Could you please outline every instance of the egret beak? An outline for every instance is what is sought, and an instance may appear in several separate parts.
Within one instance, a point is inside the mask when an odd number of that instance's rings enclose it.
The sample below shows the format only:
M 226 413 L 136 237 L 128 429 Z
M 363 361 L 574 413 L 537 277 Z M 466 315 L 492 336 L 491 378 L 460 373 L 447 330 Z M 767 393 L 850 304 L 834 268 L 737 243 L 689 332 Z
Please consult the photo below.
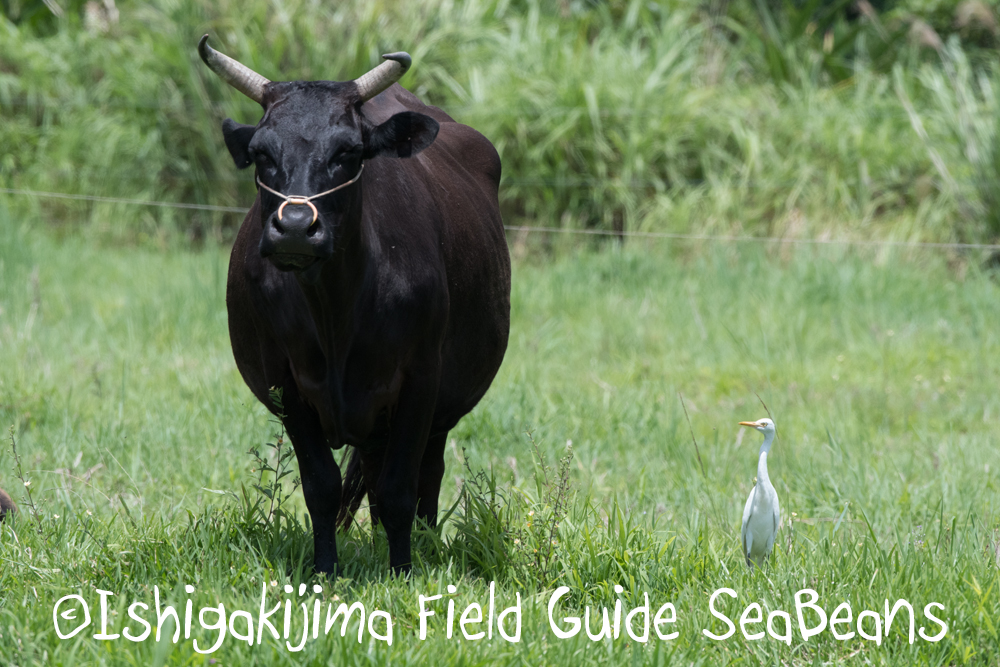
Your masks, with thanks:
M 738 423 L 740 424 L 739 425 L 752 427 L 756 427 L 759 425 L 755 422 L 742 421 Z

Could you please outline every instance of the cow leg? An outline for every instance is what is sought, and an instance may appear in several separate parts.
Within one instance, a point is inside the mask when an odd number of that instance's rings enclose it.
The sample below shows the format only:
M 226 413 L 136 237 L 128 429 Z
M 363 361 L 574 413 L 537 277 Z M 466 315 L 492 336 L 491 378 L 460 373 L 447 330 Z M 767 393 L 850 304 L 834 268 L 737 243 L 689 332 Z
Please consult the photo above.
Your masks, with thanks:
M 376 488 L 378 515 L 387 532 L 390 565 L 395 573 L 409 572 L 411 564 L 411 533 L 417 507 L 418 491 L 421 464 L 427 442 L 438 390 L 440 375 L 439 365 L 430 369 L 414 369 L 401 388 L 391 426 L 389 440 L 381 473 Z
M 336 521 L 341 499 L 342 483 L 340 471 L 322 429 L 318 415 L 301 400 L 293 384 L 285 387 L 283 395 L 284 426 L 291 439 L 298 463 L 304 497 L 313 527 L 314 545 L 314 568 L 317 573 L 336 574 L 338 563 L 336 540 Z
M 422 520 L 430 527 L 437 526 L 437 519 L 440 489 L 445 470 L 444 453 L 448 431 L 429 436 L 420 467 L 417 497 L 417 518 Z

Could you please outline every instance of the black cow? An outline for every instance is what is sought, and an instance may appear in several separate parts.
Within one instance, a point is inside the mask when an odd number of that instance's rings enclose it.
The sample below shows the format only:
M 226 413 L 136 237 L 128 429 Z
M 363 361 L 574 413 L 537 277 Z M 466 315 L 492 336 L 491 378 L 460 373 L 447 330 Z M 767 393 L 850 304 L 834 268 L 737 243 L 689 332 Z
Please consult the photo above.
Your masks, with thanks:
M 268 397 L 271 387 L 282 390 L 282 420 L 294 446 L 314 535 L 316 571 L 337 571 L 336 524 L 348 524 L 367 492 L 373 522 L 382 522 L 388 537 L 390 565 L 396 572 L 409 569 L 411 531 L 415 516 L 435 524 L 447 433 L 485 394 L 501 364 L 509 334 L 510 260 L 497 201 L 501 164 L 494 146 L 479 133 L 420 100 L 395 83 L 411 63 L 407 53 L 390 54 L 382 64 L 353 82 L 271 82 L 207 45 L 207 34 L 198 45 L 201 58 L 220 77 L 262 105 L 265 114 L 255 127 L 224 121 L 224 140 L 238 167 L 255 166 L 259 193 L 238 234 L 231 254 L 227 294 L 231 341 L 237 365 L 251 391 L 274 413 L 280 412 Z M 354 446 L 344 483 L 331 450 Z

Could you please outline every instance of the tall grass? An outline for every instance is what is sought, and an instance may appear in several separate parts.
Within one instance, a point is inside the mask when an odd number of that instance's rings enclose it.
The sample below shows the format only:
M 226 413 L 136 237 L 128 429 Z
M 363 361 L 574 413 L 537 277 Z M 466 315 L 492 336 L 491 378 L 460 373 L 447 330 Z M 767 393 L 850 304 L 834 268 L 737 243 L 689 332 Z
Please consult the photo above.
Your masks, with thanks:
M 994 83 L 996 63 L 986 69 L 974 69 L 954 38 L 941 49 L 942 68 L 922 67 L 918 78 L 925 101 L 925 115 L 913 114 L 913 123 L 929 125 L 937 130 L 934 136 L 922 137 L 928 154 L 936 156 L 939 174 L 951 194 L 961 205 L 961 211 L 968 216 L 981 221 L 982 232 L 971 236 L 997 237 L 1000 233 L 1000 136 L 1000 92 Z M 898 70 L 895 75 L 900 96 L 905 96 L 904 78 Z
M 995 240 L 996 190 L 982 156 L 973 170 L 954 128 L 967 126 L 943 101 L 934 83 L 963 77 L 978 90 L 996 89 L 996 53 L 980 50 L 966 71 L 948 63 L 968 62 L 956 44 L 941 53 L 909 43 L 912 19 L 868 14 L 849 22 L 838 5 L 818 6 L 742 1 L 707 7 L 687 2 L 549 3 L 501 0 L 312 3 L 306 0 L 204 3 L 200 0 L 162 0 L 120 7 L 120 19 L 106 28 L 69 16 L 48 33 L 0 19 L 0 185 L 5 187 L 243 206 L 254 196 L 250 176 L 233 168 L 217 128 L 223 116 L 254 123 L 260 108 L 219 82 L 197 59 L 194 46 L 201 33 L 211 33 L 214 45 L 273 79 L 351 78 L 368 69 L 385 50 L 409 49 L 417 64 L 401 83 L 483 132 L 498 146 L 504 162 L 503 207 L 510 223 L 612 230 L 717 231 L 764 234 L 884 237 L 931 240 Z M 80 225 L 109 240 L 223 237 L 240 221 L 236 215 L 8 196 L 19 216 L 74 228 Z M 946 169 L 963 190 L 959 197 L 911 126 L 914 113 L 922 119 Z M 986 92 L 963 96 L 964 116 L 987 120 L 993 102 Z M 893 62 L 912 99 L 912 115 L 901 100 L 891 70 Z

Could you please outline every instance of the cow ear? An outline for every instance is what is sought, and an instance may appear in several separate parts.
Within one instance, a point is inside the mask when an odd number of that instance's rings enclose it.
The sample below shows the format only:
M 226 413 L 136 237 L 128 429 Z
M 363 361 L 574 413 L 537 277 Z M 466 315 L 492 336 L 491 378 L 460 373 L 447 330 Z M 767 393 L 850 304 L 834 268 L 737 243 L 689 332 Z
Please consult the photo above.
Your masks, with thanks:
M 248 167 L 252 162 L 249 153 L 249 144 L 256 130 L 256 126 L 239 124 L 228 118 L 223 121 L 222 128 L 225 143 L 236 165 L 240 169 Z
M 439 123 L 429 116 L 409 111 L 396 114 L 380 125 L 370 128 L 366 134 L 363 157 L 367 159 L 381 155 L 392 157 L 408 157 L 415 155 L 431 145 L 439 130 Z

